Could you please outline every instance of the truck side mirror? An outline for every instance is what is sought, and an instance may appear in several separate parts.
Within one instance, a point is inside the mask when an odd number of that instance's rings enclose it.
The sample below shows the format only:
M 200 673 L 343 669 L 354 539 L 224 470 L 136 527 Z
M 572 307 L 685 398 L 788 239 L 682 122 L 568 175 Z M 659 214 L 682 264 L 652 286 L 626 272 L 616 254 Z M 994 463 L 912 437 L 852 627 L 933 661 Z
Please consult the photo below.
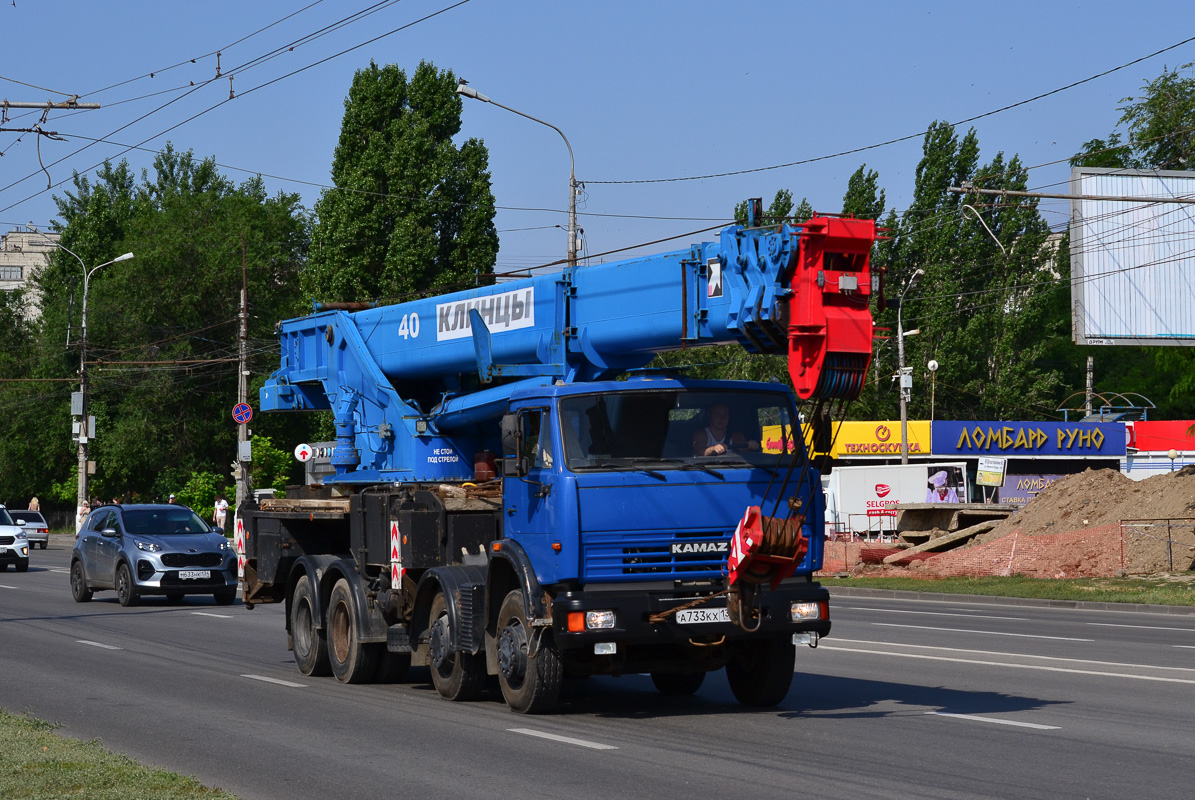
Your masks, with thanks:
M 503 457 L 515 456 L 516 460 L 521 448 L 522 432 L 521 419 L 520 415 L 513 413 L 507 413 L 502 416 L 500 423 L 502 450 Z

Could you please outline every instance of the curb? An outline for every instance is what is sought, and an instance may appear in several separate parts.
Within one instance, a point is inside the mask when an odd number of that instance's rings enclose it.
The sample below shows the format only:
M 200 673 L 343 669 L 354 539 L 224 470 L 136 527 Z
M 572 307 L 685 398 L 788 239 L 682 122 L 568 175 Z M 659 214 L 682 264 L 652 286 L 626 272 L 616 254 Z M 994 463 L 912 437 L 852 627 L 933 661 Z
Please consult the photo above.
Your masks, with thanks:
M 832 596 L 885 598 L 923 601 L 932 600 L 985 604 L 1109 611 L 1195 616 L 1195 606 L 1179 606 L 1087 601 L 1054 600 L 1030 598 L 926 592 L 854 587 L 826 587 Z

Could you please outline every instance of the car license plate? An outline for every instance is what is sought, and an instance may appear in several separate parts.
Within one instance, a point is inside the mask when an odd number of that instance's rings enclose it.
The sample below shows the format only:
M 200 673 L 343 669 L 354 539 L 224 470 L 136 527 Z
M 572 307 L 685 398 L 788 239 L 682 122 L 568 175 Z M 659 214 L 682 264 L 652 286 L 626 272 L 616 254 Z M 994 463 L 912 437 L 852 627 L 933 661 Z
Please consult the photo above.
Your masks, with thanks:
M 726 607 L 720 608 L 704 608 L 688 609 L 677 612 L 676 617 L 678 623 L 683 624 L 708 623 L 729 622 L 730 618 Z
M 193 570 L 189 571 L 179 571 L 179 578 L 182 580 L 199 580 L 210 579 L 211 575 L 210 570 Z

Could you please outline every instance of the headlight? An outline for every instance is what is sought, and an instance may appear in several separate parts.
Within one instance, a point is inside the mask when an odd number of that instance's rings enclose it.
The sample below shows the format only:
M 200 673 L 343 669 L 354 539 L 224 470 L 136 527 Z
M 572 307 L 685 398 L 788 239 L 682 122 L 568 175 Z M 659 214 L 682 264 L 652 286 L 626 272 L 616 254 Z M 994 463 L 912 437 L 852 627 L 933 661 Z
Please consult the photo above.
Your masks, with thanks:
M 587 611 L 585 621 L 586 629 L 609 629 L 615 627 L 615 613 L 611 610 L 603 610 L 599 611 Z
M 22 529 L 16 532 L 14 536 L 18 540 L 23 539 L 27 539 L 27 533 Z
M 820 619 L 820 604 L 816 602 L 793 602 L 791 605 L 791 618 L 793 622 L 812 620 Z
M 156 543 L 149 542 L 137 541 L 136 545 L 140 550 L 150 552 L 158 552 L 162 550 L 162 546 Z
M 219 545 L 219 550 L 224 551 L 232 550 L 233 546 L 231 542 L 227 539 L 222 539 Z

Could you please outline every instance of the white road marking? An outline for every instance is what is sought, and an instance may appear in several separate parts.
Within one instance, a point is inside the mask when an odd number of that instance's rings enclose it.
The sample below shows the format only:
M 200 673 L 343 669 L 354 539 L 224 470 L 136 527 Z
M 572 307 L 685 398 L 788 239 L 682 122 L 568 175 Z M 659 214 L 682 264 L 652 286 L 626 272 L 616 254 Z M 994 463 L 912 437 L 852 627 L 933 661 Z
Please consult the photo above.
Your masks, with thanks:
M 1195 649 L 1195 645 L 1174 645 L 1174 647 L 1178 648 L 1189 649 Z
M 7 589 L 17 589 L 20 587 L 15 586 L 5 585 L 0 584 L 0 588 Z
M 979 619 L 988 619 L 1022 621 L 1028 621 L 1028 618 L 983 615 L 964 613 L 933 612 L 896 609 L 891 609 L 867 607 L 853 607 L 837 605 L 834 608 L 839 609 L 882 612 L 930 615 L 963 617 Z
M 193 615 L 227 619 L 234 618 L 230 615 L 221 614 L 206 612 L 192 612 Z
M 1032 664 L 1022 664 L 974 659 L 956 658 L 910 653 L 900 653 L 889 651 L 837 647 L 832 645 L 819 644 L 819 649 L 825 649 L 874 655 L 883 655 L 908 658 L 1001 667 L 1109 677 L 1115 677 L 1149 681 L 1177 683 L 1195 685 L 1195 679 L 1174 678 L 1058 667 Z
M 305 684 L 297 683 L 269 677 L 249 674 L 243 674 L 241 677 L 293 688 L 306 688 Z
M 512 728 L 507 731 L 541 738 L 598 750 L 615 750 L 619 749 L 618 747 L 575 738 L 557 735 L 537 730 L 522 728 Z
M 1094 642 L 1094 639 L 1027 634 L 991 631 L 947 628 L 889 623 L 871 623 L 872 625 L 886 627 L 911 628 L 921 630 L 935 630 L 939 631 L 973 633 L 977 634 L 1007 636 L 1027 638 L 1084 642 Z
M 1110 627 L 1118 627 L 1138 629 L 1163 630 L 1170 631 L 1179 631 L 1191 633 L 1195 633 L 1195 629 L 1189 628 L 1153 626 L 1106 623 L 1090 623 L 1089 621 L 1088 625 Z
M 931 715 L 990 723 L 1043 730 L 1056 730 L 1061 729 L 1057 726 L 1053 726 L 995 718 L 966 714 L 962 714 L 930 711 L 925 714 Z
M 64 574 L 69 574 L 70 570 L 67 568 L 55 567 L 51 567 L 48 571 Z
M 79 643 L 104 649 L 115 650 L 121 650 L 122 648 L 115 646 L 87 640 L 75 640 Z
M 1089 659 L 1084 659 L 992 651 L 937 646 L 919 645 L 904 643 L 863 640 L 835 637 L 834 641 L 858 644 L 891 646 L 912 648 L 922 650 L 932 650 L 956 653 L 965 653 L 982 655 L 1051 661 L 1071 662 L 1083 664 L 1093 664 L 1103 666 L 1134 667 L 1195 673 L 1195 668 L 1162 666 L 1125 662 L 1111 662 Z

